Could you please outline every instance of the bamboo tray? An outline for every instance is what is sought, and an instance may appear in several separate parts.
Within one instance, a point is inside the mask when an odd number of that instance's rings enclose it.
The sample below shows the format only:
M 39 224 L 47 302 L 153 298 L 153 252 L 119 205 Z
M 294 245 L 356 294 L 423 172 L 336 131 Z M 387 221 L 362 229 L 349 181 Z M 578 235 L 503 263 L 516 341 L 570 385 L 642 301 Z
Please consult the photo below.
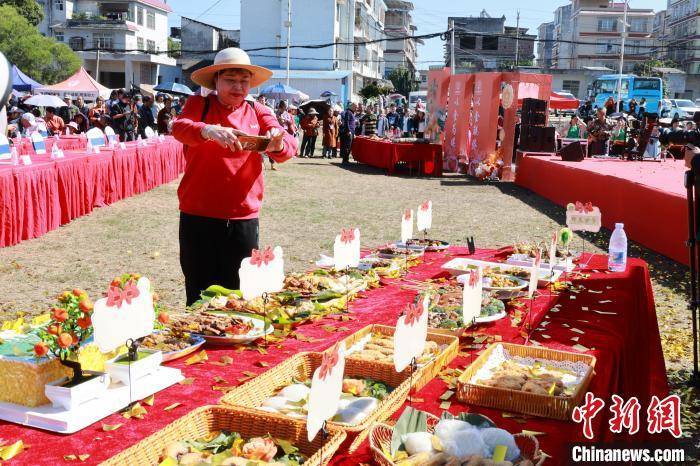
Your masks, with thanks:
M 314 466 L 322 466 L 326 465 L 346 438 L 345 432 L 330 427 L 326 440 L 319 434 L 313 442 L 308 442 L 305 426 L 287 419 L 283 419 L 261 412 L 239 408 L 219 406 L 206 406 L 197 409 L 168 425 L 164 428 L 102 463 L 101 466 L 143 466 L 159 464 L 159 457 L 167 443 L 180 440 L 195 439 L 206 435 L 214 431 L 222 430 L 239 432 L 244 439 L 270 434 L 272 437 L 291 441 L 308 459 L 304 464 Z
M 419 390 L 429 383 L 447 365 L 457 356 L 459 349 L 459 338 L 454 336 L 435 332 L 429 328 L 427 341 L 433 341 L 441 346 L 447 345 L 437 356 L 418 368 L 416 372 L 411 375 L 411 368 L 406 368 L 402 373 L 411 379 L 411 384 L 416 391 Z M 375 324 L 371 324 L 351 335 L 343 340 L 347 349 L 371 333 L 389 336 L 393 336 L 395 330 L 395 326 L 390 326 Z M 373 361 L 359 358 L 354 354 L 350 354 L 346 358 L 364 362 L 364 364 L 382 366 L 382 371 L 388 370 L 395 371 L 393 362 L 385 362 Z
M 377 423 L 372 426 L 369 436 L 370 449 L 375 463 L 381 466 L 396 466 L 396 463 L 385 455 L 384 451 L 390 452 L 393 432 L 393 424 L 385 423 Z M 521 459 L 529 459 L 535 466 L 539 466 L 545 461 L 546 456 L 542 455 L 539 449 L 539 443 L 536 437 L 524 434 L 514 434 L 515 441 L 521 452 Z M 440 420 L 438 417 L 428 413 L 427 418 L 428 432 L 433 433 L 435 427 Z
M 560 351 L 541 347 L 526 346 L 500 342 L 491 345 L 468 367 L 458 379 L 457 394 L 459 400 L 466 403 L 518 413 L 567 421 L 571 419 L 571 414 L 574 408 L 580 404 L 594 373 L 596 358 L 585 354 Z M 588 371 L 572 396 L 567 398 L 523 392 L 509 389 L 490 387 L 474 384 L 469 382 L 479 369 L 485 364 L 495 347 L 500 344 L 513 356 L 528 357 L 556 361 L 583 362 L 589 366 Z
M 302 352 L 290 358 L 271 369 L 229 392 L 219 401 L 225 405 L 241 406 L 248 408 L 257 408 L 267 399 L 286 386 L 300 380 L 308 380 L 312 378 L 314 372 L 322 363 L 323 353 Z M 384 400 L 379 401 L 377 408 L 360 423 L 353 425 L 342 424 L 329 421 L 328 425 L 333 428 L 343 430 L 350 436 L 355 436 L 349 448 L 350 453 L 354 452 L 367 436 L 372 423 L 386 419 L 402 406 L 410 389 L 409 377 L 407 373 L 399 373 L 387 367 L 352 359 L 346 359 L 344 377 L 370 378 L 387 384 L 394 389 Z M 287 420 L 291 420 L 305 427 L 306 421 L 288 417 L 282 414 L 272 413 L 267 413 L 268 415 Z

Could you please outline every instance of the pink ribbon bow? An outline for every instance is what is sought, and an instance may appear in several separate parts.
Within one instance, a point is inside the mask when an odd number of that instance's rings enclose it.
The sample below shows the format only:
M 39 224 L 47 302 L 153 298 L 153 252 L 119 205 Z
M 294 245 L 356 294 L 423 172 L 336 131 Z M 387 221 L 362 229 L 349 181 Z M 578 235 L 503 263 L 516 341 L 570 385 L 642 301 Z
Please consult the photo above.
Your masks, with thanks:
M 414 304 L 409 304 L 406 309 L 404 317 L 404 321 L 406 325 L 413 326 L 420 318 L 423 313 L 424 309 L 423 309 L 422 305 Z
M 267 265 L 275 259 L 274 253 L 271 247 L 267 247 L 262 253 L 258 249 L 253 249 L 250 260 L 251 264 L 260 267 L 264 264 Z
M 139 297 L 140 292 L 133 280 L 129 280 L 122 289 L 118 286 L 110 286 L 107 293 L 107 307 L 121 307 L 124 302 L 131 305 L 132 299 Z
M 406 209 L 404 215 L 404 219 L 407 220 L 407 221 L 411 219 L 411 211 L 410 209 Z
M 474 288 L 477 285 L 480 278 L 479 275 L 480 275 L 478 269 L 474 270 L 470 273 L 469 280 L 468 284 L 470 288 Z
M 578 201 L 576 201 L 575 206 L 576 211 L 582 213 L 589 213 L 593 211 L 593 207 L 591 202 L 588 202 L 584 204 Z
M 340 239 L 342 243 L 346 244 L 350 243 L 354 241 L 355 237 L 354 229 L 342 229 Z
M 319 378 L 324 381 L 332 371 L 337 364 L 339 360 L 339 347 L 337 343 L 332 350 L 328 351 L 324 353 L 319 373 Z
M 428 211 L 430 207 L 430 203 L 427 199 L 425 202 L 421 204 L 420 209 L 425 212 L 426 211 Z

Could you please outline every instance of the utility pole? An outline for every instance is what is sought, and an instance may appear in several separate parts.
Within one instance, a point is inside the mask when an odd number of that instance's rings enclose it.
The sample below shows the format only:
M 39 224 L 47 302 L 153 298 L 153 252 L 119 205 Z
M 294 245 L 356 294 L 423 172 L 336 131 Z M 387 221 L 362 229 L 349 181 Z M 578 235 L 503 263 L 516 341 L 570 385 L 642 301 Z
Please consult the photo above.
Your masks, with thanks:
M 625 41 L 627 33 L 627 22 L 628 4 L 628 0 L 625 0 L 623 17 L 622 24 L 621 45 L 620 54 L 619 71 L 617 89 L 617 99 L 616 104 L 617 106 L 616 111 L 620 111 L 620 102 L 622 101 L 622 97 L 621 93 L 622 89 L 622 76 L 624 60 L 625 45 Z
M 450 53 L 451 55 L 450 61 L 451 69 L 451 74 L 454 75 L 456 66 L 455 63 L 455 26 L 454 19 L 450 19 L 451 27 L 450 25 L 451 33 L 451 45 L 450 43 L 451 49 Z
M 515 61 L 514 70 L 517 70 L 519 62 L 519 24 L 520 12 L 518 8 L 517 12 L 516 21 L 516 28 L 515 49 Z
M 96 50 L 96 65 L 95 78 L 99 83 L 99 76 L 100 56 L 100 51 L 99 42 L 98 42 Z
M 290 84 L 290 58 L 291 36 L 291 0 L 287 0 L 288 14 L 287 25 L 286 23 L 287 29 L 287 51 L 286 72 L 286 85 L 289 86 Z

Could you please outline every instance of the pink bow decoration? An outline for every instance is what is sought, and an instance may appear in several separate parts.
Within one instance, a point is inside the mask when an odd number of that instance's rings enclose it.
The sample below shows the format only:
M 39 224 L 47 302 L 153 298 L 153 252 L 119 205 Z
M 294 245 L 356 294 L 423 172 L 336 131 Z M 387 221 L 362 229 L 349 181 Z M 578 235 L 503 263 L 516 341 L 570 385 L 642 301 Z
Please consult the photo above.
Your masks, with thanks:
M 328 351 L 324 353 L 319 373 L 319 378 L 324 381 L 332 371 L 337 364 L 339 360 L 339 347 L 337 342 L 332 350 Z
M 352 243 L 350 242 L 354 241 L 355 237 L 354 229 L 342 229 L 341 233 L 341 237 L 340 239 L 342 243 L 347 244 Z
M 131 305 L 132 299 L 139 297 L 140 292 L 133 280 L 129 280 L 122 290 L 119 286 L 110 286 L 107 295 L 107 307 L 121 307 L 124 302 Z
M 264 264 L 267 265 L 275 259 L 274 253 L 271 247 L 267 247 L 262 253 L 258 249 L 253 249 L 250 260 L 251 264 L 260 267 Z
M 406 325 L 413 326 L 420 318 L 424 311 L 422 305 L 416 304 L 409 304 L 406 309 L 404 317 L 404 321 Z
M 425 212 L 429 210 L 430 206 L 430 201 L 427 200 L 421 204 L 420 209 Z
M 411 219 L 411 211 L 410 209 L 406 209 L 404 213 L 404 219 L 407 221 Z
M 535 257 L 534 263 L 536 267 L 540 267 L 539 266 L 541 262 L 541 249 L 538 248 L 536 252 Z
M 584 204 L 578 201 L 576 201 L 575 206 L 576 211 L 582 213 L 589 213 L 593 211 L 593 207 L 591 202 L 588 202 Z
M 474 288 L 478 283 L 480 279 L 479 274 L 480 276 L 478 269 L 477 270 L 473 270 L 470 274 L 468 284 L 470 288 Z

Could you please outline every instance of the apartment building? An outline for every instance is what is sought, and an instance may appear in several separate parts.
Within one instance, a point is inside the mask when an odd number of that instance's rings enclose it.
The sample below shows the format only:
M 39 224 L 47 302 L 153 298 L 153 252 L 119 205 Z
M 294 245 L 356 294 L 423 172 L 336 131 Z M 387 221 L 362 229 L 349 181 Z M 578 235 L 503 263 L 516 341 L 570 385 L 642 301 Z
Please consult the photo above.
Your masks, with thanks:
M 387 37 L 407 37 L 415 34 L 417 28 L 413 23 L 411 12 L 414 8 L 413 2 L 401 0 L 385 0 L 387 7 L 385 19 L 385 33 Z M 411 38 L 407 38 L 402 40 L 387 41 L 384 53 L 385 67 L 385 75 L 387 75 L 394 69 L 400 67 L 405 68 L 415 75 L 417 68 L 417 45 L 423 43 L 421 39 L 416 40 Z
M 667 56 L 678 64 L 681 69 L 690 74 L 700 74 L 700 23 L 697 18 L 700 14 L 700 5 L 698 0 L 668 0 L 666 14 L 666 47 Z
M 537 57 L 537 64 L 539 67 L 547 69 L 552 67 L 552 54 L 554 43 L 554 32 L 555 28 L 553 20 L 552 22 L 542 23 L 538 28 Z

